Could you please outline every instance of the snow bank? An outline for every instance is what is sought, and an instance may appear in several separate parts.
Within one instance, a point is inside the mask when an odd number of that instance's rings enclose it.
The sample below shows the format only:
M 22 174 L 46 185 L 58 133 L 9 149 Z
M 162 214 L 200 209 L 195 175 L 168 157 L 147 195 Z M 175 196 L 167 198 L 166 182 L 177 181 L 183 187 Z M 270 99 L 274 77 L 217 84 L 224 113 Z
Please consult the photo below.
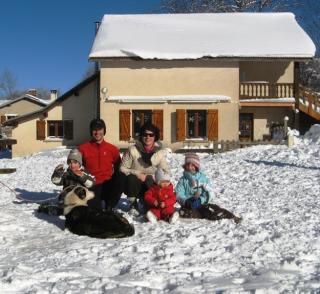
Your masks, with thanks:
M 230 221 L 182 220 L 172 226 L 167 223 L 150 224 L 132 212 L 126 212 L 127 202 L 125 198 L 121 199 L 119 206 L 136 228 L 136 235 L 131 238 L 116 240 L 99 240 L 73 235 L 64 229 L 64 219 L 37 214 L 37 201 L 56 196 L 60 189 L 50 182 L 50 177 L 55 165 L 66 162 L 67 149 L 41 153 L 30 157 L 0 160 L 0 167 L 16 167 L 17 173 L 0 176 L 0 204 L 1 208 L 0 229 L 0 288 L 2 293 L 166 293 L 282 293 L 316 293 L 320 287 L 320 220 L 319 216 L 320 204 L 320 161 L 319 126 L 311 129 L 308 136 L 309 141 L 292 147 L 267 145 L 257 146 L 221 154 L 199 154 L 202 168 L 215 183 L 215 203 L 232 211 L 245 219 L 239 226 Z M 172 173 L 172 180 L 175 185 L 181 175 L 184 155 L 168 152 L 168 159 Z M 16 193 L 30 201 L 20 201 L 15 198 Z

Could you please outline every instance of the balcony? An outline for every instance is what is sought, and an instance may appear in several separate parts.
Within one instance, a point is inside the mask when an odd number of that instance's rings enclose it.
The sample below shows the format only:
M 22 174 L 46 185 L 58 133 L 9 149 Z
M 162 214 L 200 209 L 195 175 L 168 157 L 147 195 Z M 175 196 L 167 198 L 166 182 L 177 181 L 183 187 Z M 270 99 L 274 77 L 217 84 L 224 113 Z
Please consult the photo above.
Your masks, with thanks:
M 240 100 L 247 99 L 268 99 L 285 98 L 289 98 L 294 97 L 294 83 L 278 83 L 274 84 L 266 82 L 241 82 L 239 91 Z

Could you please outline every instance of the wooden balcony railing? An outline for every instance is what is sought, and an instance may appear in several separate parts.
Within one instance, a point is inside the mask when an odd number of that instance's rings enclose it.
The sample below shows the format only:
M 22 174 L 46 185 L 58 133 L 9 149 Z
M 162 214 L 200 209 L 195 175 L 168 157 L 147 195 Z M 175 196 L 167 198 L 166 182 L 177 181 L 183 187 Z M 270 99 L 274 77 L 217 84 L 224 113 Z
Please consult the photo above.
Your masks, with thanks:
M 273 84 L 265 82 L 241 82 L 240 85 L 240 99 L 254 99 L 279 98 L 283 98 L 294 97 L 294 83 L 281 83 Z

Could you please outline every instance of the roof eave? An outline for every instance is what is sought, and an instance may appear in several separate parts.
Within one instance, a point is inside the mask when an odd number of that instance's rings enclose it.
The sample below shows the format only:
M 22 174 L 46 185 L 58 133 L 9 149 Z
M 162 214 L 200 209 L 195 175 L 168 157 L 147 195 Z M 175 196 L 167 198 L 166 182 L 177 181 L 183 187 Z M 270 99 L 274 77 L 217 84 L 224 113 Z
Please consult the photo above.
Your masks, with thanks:
M 26 119 L 33 116 L 44 113 L 57 104 L 69 97 L 94 80 L 99 76 L 100 72 L 97 72 L 83 81 L 78 84 L 74 87 L 69 90 L 59 97 L 57 99 L 41 109 L 16 117 L 4 122 L 3 125 L 6 126 L 13 126 L 18 124 L 21 120 Z
M 122 56 L 94 57 L 89 57 L 89 61 L 93 61 L 114 60 L 133 60 L 140 61 L 144 60 L 151 61 L 172 61 L 177 62 L 175 61 L 196 60 L 210 60 L 214 59 L 221 60 L 235 61 L 242 60 L 240 61 L 251 60 L 283 60 L 298 61 L 302 62 L 305 61 L 309 61 L 315 58 L 315 55 L 307 55 L 305 56 L 221 56 L 213 57 L 207 56 L 199 58 L 183 58 L 179 59 L 177 58 L 173 59 L 155 58 L 144 58 L 136 56 L 132 57 L 128 56 L 126 57 Z

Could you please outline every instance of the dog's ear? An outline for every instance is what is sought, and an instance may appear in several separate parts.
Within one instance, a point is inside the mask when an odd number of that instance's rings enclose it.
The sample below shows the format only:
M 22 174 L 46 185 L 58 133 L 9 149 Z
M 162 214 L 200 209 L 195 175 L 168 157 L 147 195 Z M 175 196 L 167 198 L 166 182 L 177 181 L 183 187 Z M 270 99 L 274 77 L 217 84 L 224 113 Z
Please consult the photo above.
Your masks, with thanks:
M 79 198 L 83 200 L 84 199 L 86 198 L 86 192 L 85 188 L 81 187 L 76 187 L 74 191 L 74 192 Z
M 59 199 L 62 199 L 63 200 L 68 193 L 72 191 L 75 186 L 73 185 L 66 187 L 60 194 Z

